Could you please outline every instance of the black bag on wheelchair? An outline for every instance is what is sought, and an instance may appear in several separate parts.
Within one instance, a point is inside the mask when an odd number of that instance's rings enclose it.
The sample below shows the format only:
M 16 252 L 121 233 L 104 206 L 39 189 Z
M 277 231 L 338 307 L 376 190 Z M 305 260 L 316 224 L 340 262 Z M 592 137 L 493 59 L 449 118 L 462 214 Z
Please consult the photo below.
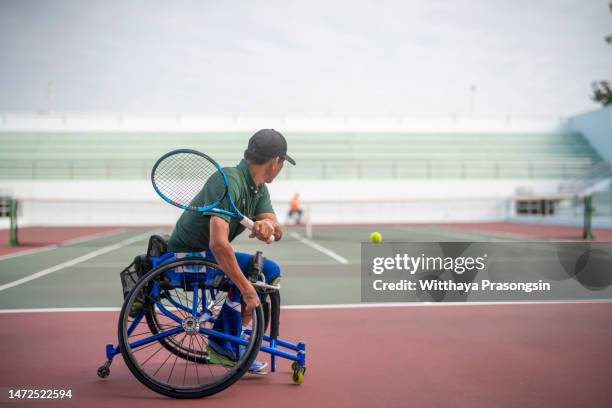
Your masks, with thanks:
M 158 257 L 167 252 L 168 248 L 169 235 L 152 235 L 149 239 L 147 250 L 147 254 L 146 254 L 149 259 L 154 257 Z
M 130 265 L 120 272 L 120 277 L 122 285 L 124 300 L 141 277 L 151 270 L 152 266 L 151 258 L 160 256 L 167 251 L 169 236 L 152 235 L 149 239 L 146 254 L 136 256 Z
M 145 254 L 135 257 L 131 264 L 124 269 L 120 272 L 120 276 L 122 287 L 123 294 L 124 300 L 129 293 L 136 285 L 139 279 L 151 269 L 151 265 L 150 261 Z

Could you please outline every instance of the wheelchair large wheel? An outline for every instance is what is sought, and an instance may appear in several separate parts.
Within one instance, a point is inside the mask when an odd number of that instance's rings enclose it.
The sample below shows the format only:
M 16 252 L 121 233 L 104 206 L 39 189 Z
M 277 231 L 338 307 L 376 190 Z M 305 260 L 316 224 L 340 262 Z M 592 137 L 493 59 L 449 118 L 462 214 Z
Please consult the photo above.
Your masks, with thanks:
M 183 359 L 190 361 L 194 361 L 200 364 L 206 364 L 208 361 L 208 353 L 204 350 L 199 349 L 198 344 L 183 344 L 172 337 L 165 337 L 158 341 L 169 351 Z M 149 299 L 145 304 L 145 319 L 151 333 L 156 334 L 164 331 L 164 324 L 160 322 L 160 315 L 156 313 L 153 300 Z M 208 309 L 220 309 L 226 298 L 226 293 L 202 287 L 200 289 L 208 300 L 207 305 Z M 195 259 L 191 258 L 189 264 L 218 269 L 218 264 L 204 259 Z M 167 298 L 172 297 L 171 289 L 162 286 L 160 296 Z M 194 289 L 187 287 L 183 287 L 184 292 Z M 214 292 L 215 298 L 211 299 Z M 198 299 L 205 298 L 203 296 Z
M 141 383 L 160 394 L 176 398 L 200 398 L 220 392 L 234 383 L 249 369 L 259 350 L 263 333 L 263 313 L 261 307 L 254 309 L 249 327 L 251 335 L 240 339 L 212 329 L 221 308 L 210 306 L 211 302 L 203 295 L 209 292 L 202 289 L 206 274 L 178 273 L 185 266 L 202 265 L 206 260 L 184 259 L 157 267 L 142 277 L 127 297 L 120 314 L 118 329 L 120 350 L 128 368 Z M 236 349 L 241 345 L 242 351 L 232 364 L 211 364 L 208 359 L 208 346 L 211 340 L 228 342 Z M 155 316 L 153 330 L 145 315 Z M 138 306 L 144 297 L 145 307 Z
M 184 359 L 204 364 L 208 362 L 208 353 L 199 349 L 198 347 L 190 347 L 177 341 L 173 338 L 164 338 L 159 340 L 162 345 L 169 351 Z M 221 308 L 226 298 L 226 292 L 210 289 L 204 287 L 200 290 L 208 290 L 206 299 L 209 299 L 207 308 L 211 309 L 216 309 Z M 163 331 L 162 324 L 159 322 L 158 315 L 154 310 L 147 306 L 145 310 L 145 319 L 152 333 L 156 334 Z M 270 302 L 268 294 L 260 294 L 261 303 L 264 317 L 263 334 L 267 332 L 270 322 Z M 204 266 L 208 268 L 219 269 L 218 264 L 209 260 L 196 258 L 189 258 L 194 261 L 189 264 Z M 161 294 L 166 297 L 170 295 L 165 291 Z M 152 304 L 149 301 L 148 305 Z

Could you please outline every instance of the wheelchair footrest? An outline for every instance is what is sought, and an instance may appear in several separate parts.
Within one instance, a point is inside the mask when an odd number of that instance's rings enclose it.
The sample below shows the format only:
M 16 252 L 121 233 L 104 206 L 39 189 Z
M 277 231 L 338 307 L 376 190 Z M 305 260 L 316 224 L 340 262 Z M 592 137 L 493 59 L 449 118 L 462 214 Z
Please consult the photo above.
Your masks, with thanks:
M 306 345 L 303 341 L 296 344 L 277 338 L 272 338 L 266 335 L 263 336 L 263 341 L 268 342 L 269 345 L 262 344 L 259 350 L 271 354 L 271 371 L 275 373 L 276 365 L 276 357 L 279 357 L 294 361 L 300 367 L 306 367 Z M 282 348 L 297 352 L 294 354 L 286 350 L 282 350 Z M 250 335 L 250 330 L 246 330 L 245 333 Z

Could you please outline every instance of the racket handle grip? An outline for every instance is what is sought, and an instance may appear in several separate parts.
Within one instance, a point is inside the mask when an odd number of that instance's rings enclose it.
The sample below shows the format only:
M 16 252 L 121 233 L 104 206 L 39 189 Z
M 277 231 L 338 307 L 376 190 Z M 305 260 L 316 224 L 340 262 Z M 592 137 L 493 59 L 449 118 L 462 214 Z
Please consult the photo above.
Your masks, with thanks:
M 240 222 L 241 224 L 251 231 L 252 231 L 254 226 L 254 222 L 249 218 L 245 216 L 242 219 Z M 274 234 L 266 241 L 268 245 L 269 244 L 273 243 L 275 240 Z

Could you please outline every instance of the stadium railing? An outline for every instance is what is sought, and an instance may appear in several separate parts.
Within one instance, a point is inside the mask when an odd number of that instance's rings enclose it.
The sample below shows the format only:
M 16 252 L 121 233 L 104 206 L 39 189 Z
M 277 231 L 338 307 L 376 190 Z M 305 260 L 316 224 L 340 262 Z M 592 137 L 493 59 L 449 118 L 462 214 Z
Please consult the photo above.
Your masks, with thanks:
M 387 179 L 444 178 L 472 179 L 477 178 L 497 179 L 510 178 L 536 179 L 541 178 L 564 178 L 577 179 L 585 177 L 592 171 L 593 161 L 588 158 L 549 160 L 526 160 L 522 161 L 508 160 L 413 160 L 396 159 L 360 160 L 340 159 L 301 160 L 298 167 L 287 166 L 279 178 L 288 180 L 299 179 L 337 179 L 341 178 L 360 179 L 383 178 Z M 148 179 L 154 160 L 65 160 L 0 160 L 0 179 L 8 180 L 81 179 Z

